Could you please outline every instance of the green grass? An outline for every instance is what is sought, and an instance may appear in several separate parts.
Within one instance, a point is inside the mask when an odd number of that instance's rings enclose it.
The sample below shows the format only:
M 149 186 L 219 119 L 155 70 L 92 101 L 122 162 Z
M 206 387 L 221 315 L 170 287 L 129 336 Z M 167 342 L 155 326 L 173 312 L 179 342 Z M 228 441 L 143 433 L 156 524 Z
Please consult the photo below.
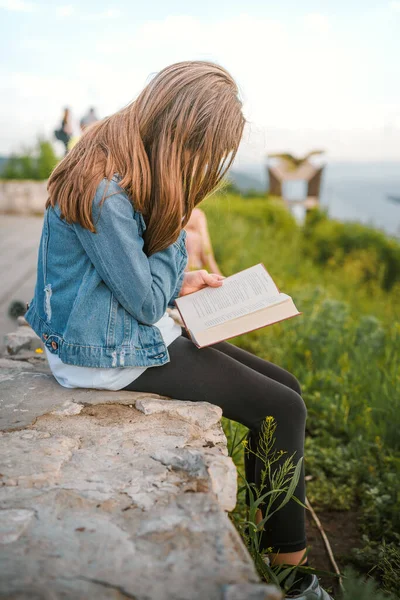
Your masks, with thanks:
M 304 228 L 299 227 L 277 199 L 247 199 L 220 193 L 204 203 L 216 257 L 224 274 L 228 275 L 262 261 L 280 288 L 292 296 L 303 316 L 236 338 L 234 343 L 293 372 L 301 382 L 308 411 L 305 471 L 313 476 L 306 491 L 310 500 L 319 510 L 357 510 L 360 516 L 361 547 L 344 561 L 374 575 L 385 590 L 398 594 L 398 579 L 395 575 L 400 559 L 400 363 L 400 244 L 370 228 L 355 224 L 343 224 L 329 220 L 321 213 L 313 213 Z M 243 511 L 243 497 L 237 511 Z M 236 453 L 239 466 L 242 458 Z

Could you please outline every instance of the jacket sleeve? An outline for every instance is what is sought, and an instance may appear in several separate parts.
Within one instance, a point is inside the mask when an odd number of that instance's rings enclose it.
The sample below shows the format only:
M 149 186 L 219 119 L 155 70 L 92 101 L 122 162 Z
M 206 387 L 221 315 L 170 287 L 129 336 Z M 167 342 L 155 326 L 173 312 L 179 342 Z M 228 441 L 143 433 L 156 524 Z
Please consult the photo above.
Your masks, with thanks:
M 175 289 L 173 294 L 168 303 L 169 308 L 175 308 L 175 299 L 178 297 L 182 287 L 185 273 L 184 268 L 185 270 L 187 259 L 186 261 L 186 257 L 183 261 L 181 268 L 181 274 L 179 278 Z
M 174 296 L 179 294 L 183 279 L 181 252 L 175 247 L 179 241 L 160 252 L 148 257 L 143 250 L 144 241 L 139 232 L 132 204 L 124 191 L 112 182 L 107 194 L 112 194 L 100 205 L 106 185 L 100 185 L 93 204 L 93 217 L 97 233 L 93 233 L 78 224 L 74 224 L 75 231 L 83 247 L 100 276 L 122 306 L 139 322 L 149 325 L 156 323 L 164 314 L 169 303 Z

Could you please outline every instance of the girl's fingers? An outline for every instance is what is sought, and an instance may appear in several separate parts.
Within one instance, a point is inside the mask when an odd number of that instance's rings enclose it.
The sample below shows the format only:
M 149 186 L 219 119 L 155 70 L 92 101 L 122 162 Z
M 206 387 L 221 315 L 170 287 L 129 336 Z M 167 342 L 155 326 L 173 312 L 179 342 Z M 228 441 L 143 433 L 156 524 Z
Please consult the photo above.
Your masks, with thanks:
M 208 273 L 204 275 L 204 282 L 209 286 L 213 287 L 217 287 L 221 286 L 223 281 L 224 277 L 217 274 L 208 274 Z

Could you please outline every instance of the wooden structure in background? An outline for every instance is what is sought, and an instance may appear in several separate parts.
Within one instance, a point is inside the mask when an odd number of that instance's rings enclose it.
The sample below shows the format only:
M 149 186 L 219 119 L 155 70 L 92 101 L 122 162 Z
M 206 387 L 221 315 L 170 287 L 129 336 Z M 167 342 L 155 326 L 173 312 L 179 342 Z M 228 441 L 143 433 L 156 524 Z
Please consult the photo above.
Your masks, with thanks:
M 298 159 L 289 154 L 275 154 L 269 155 L 269 158 L 273 158 L 277 160 L 277 165 L 268 165 L 269 187 L 269 193 L 272 195 L 282 197 L 285 202 L 288 206 L 301 205 L 307 210 L 317 207 L 320 202 L 320 192 L 322 175 L 324 166 L 315 166 L 309 161 L 310 156 L 323 153 L 321 151 L 313 151 L 303 158 Z M 284 183 L 290 181 L 305 181 L 307 188 L 306 197 L 298 200 L 290 200 L 286 198 L 282 192 Z

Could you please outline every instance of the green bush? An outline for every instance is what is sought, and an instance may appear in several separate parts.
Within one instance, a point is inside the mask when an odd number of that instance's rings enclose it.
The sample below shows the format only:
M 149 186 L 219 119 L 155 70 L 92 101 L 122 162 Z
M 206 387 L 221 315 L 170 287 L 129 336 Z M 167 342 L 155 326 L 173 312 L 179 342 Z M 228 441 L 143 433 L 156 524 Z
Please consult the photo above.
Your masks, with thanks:
M 308 213 L 304 230 L 304 247 L 306 254 L 319 264 L 328 264 L 332 266 L 343 266 L 348 260 L 361 262 L 361 277 L 364 282 L 373 279 L 378 281 L 385 290 L 391 289 L 396 282 L 400 281 L 400 246 L 399 242 L 388 237 L 382 232 L 358 223 L 343 223 L 328 219 L 325 214 L 315 210 Z
M 258 194 L 255 196 L 243 197 L 237 194 L 226 193 L 225 189 L 222 193 L 212 196 L 207 202 L 206 207 L 207 215 L 211 212 L 224 212 L 227 219 L 240 217 L 245 218 L 248 223 L 259 225 L 265 225 L 275 227 L 282 231 L 289 232 L 297 230 L 297 224 L 293 216 L 286 208 L 281 200 L 273 197 L 262 197 Z
M 367 579 L 357 576 L 353 570 L 347 569 L 345 573 L 344 587 L 345 589 L 342 600 L 391 600 L 398 597 L 396 592 L 396 596 L 391 595 L 380 590 L 372 578 Z
M 59 160 L 55 154 L 52 144 L 48 141 L 44 140 L 39 140 L 38 145 L 38 153 L 36 167 L 36 175 L 38 180 L 44 180 L 48 179 L 51 173 L 57 164 Z
M 12 155 L 8 160 L 3 170 L 2 174 L 2 178 L 11 180 L 20 179 L 25 179 L 30 180 L 34 179 L 34 170 L 33 159 L 31 155 L 26 152 L 24 155 L 16 156 L 18 155 Z
M 58 160 L 51 143 L 43 139 L 38 139 L 36 146 L 34 148 L 25 150 L 19 155 L 12 155 L 6 163 L 1 176 L 2 179 L 13 180 L 46 180 L 49 176 L 56 165 Z

